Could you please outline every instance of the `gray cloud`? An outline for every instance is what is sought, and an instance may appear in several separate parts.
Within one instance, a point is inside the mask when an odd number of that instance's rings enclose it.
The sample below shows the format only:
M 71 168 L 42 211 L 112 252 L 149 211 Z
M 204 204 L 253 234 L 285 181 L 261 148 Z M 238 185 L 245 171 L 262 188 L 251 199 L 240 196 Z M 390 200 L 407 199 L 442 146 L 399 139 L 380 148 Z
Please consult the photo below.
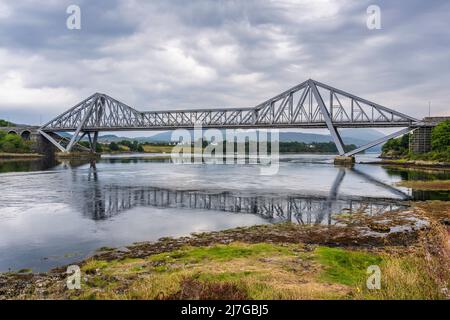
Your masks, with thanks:
M 13 121 L 37 123 L 40 117 L 45 121 L 73 105 L 95 91 L 104 92 L 139 109 L 150 109 L 233 106 L 252 106 L 308 78 L 313 78 L 417 117 L 426 116 L 428 101 L 432 101 L 434 114 L 450 114 L 449 99 L 450 67 L 447 60 L 450 55 L 450 3 L 446 1 L 378 1 L 382 16 L 382 30 L 366 29 L 366 8 L 372 1 L 329 0 L 231 1 L 78 1 L 82 14 L 82 30 L 66 30 L 66 7 L 73 2 L 53 0 L 37 5 L 34 1 L 0 2 L 0 118 L 8 118 Z

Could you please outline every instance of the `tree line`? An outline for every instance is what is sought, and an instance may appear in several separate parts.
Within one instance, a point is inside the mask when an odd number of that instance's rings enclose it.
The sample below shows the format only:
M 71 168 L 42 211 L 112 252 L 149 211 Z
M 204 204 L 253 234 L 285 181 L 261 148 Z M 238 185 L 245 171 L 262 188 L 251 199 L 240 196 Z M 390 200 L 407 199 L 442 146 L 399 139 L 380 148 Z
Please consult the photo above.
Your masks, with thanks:
M 338 151 L 336 146 L 334 142 L 313 142 L 309 143 L 292 141 L 293 142 L 279 142 L 279 152 L 282 153 L 337 153 Z M 247 154 L 250 149 L 250 142 L 238 142 L 234 141 L 233 146 L 234 150 L 243 149 Z M 357 148 L 355 144 L 344 145 L 344 149 L 346 152 L 351 151 Z M 228 145 L 227 141 L 225 140 L 221 142 L 223 151 L 225 152 Z M 204 148 L 210 144 L 210 142 L 202 139 L 201 144 L 203 148 Z M 271 143 L 267 143 L 267 152 L 271 152 L 272 147 Z M 259 148 L 258 142 L 256 143 L 257 149 Z M 191 144 L 192 147 L 196 144 Z M 197 145 L 201 145 L 198 142 Z
M 12 123 L 8 121 L 1 119 L 0 120 L 0 127 L 15 127 L 15 124 Z
M 97 143 L 96 148 L 96 152 L 100 153 L 103 152 L 112 152 L 123 151 L 140 152 L 144 152 L 143 144 L 142 144 L 135 140 L 132 141 L 128 140 L 121 140 L 123 141 L 115 142 L 111 142 L 108 144 Z M 81 141 L 80 144 L 88 148 L 90 147 L 89 142 L 87 141 Z
M 22 137 L 16 134 L 8 133 L 6 131 L 0 130 L 0 152 L 13 153 L 25 153 L 30 152 L 30 149 L 29 142 L 25 141 Z
M 450 119 L 440 123 L 432 129 L 431 140 L 431 151 L 426 153 L 413 153 L 409 148 L 410 138 L 410 134 L 407 134 L 395 139 L 388 140 L 382 147 L 383 156 L 388 156 L 413 160 L 430 160 L 450 162 Z

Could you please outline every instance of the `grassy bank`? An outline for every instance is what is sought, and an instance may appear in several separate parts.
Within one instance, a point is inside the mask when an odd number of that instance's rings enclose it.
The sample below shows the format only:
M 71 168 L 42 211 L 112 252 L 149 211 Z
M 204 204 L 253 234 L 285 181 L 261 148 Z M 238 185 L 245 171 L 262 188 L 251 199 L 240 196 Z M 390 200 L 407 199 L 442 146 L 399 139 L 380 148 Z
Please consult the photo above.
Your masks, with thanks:
M 220 244 L 204 247 L 187 247 L 167 253 L 152 255 L 147 258 L 129 259 L 122 261 L 106 262 L 99 260 L 91 260 L 83 266 L 83 271 L 94 275 L 87 283 L 87 288 L 79 295 L 72 296 L 75 298 L 138 299 L 281 299 L 342 298 L 351 293 L 351 286 L 356 286 L 364 276 L 363 269 L 372 263 L 380 262 L 381 258 L 373 254 L 319 246 L 314 248 L 300 244 L 288 244 L 282 245 L 265 243 L 253 244 L 235 242 L 227 245 Z M 130 283 L 126 291 L 116 290 L 125 282 Z M 99 285 L 105 290 L 98 292 Z
M 401 181 L 395 185 L 410 188 L 416 190 L 450 190 L 450 180 L 433 180 L 429 181 L 412 180 L 408 181 Z
M 167 145 L 154 145 L 144 144 L 143 146 L 144 152 L 149 153 L 171 153 L 173 146 Z
M 100 154 L 96 153 L 84 152 L 72 152 L 74 151 L 66 153 L 60 152 L 59 152 L 55 154 L 58 159 L 73 160 L 96 160 L 100 158 Z
M 421 170 L 440 171 L 450 171 L 450 164 L 448 163 L 436 161 L 423 161 L 419 160 L 397 159 L 384 159 L 380 161 L 366 161 L 360 163 L 367 164 L 372 164 L 381 165 L 394 168 L 401 168 Z
M 450 205 L 446 202 L 426 202 L 416 204 L 413 209 L 370 217 L 360 214 L 341 214 L 339 225 L 323 226 L 306 226 L 291 224 L 266 225 L 197 234 L 181 238 L 164 238 L 152 243 L 140 243 L 120 249 L 102 248 L 92 257 L 80 263 L 82 274 L 82 290 L 66 290 L 65 285 L 65 267 L 45 274 L 11 273 L 0 276 L 0 298 L 113 299 L 448 299 L 450 275 L 450 253 L 448 232 L 444 224 L 450 216 Z M 367 269 L 372 264 L 381 268 L 381 290 L 369 290 L 366 285 Z
M 14 153 L 0 152 L 0 160 L 3 159 L 17 159 L 21 160 L 32 159 L 30 160 L 37 159 L 43 157 L 43 155 L 36 153 Z
M 31 142 L 23 139 L 20 135 L 5 132 L 0 126 L 0 152 L 7 154 L 25 154 L 30 152 L 31 148 Z

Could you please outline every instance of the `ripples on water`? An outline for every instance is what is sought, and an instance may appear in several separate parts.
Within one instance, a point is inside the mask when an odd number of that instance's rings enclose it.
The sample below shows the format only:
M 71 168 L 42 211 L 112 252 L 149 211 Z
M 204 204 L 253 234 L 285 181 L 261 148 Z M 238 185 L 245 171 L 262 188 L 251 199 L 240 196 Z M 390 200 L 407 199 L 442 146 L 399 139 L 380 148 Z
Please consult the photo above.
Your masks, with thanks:
M 258 165 L 179 165 L 137 154 L 124 156 L 107 156 L 95 164 L 80 162 L 58 162 L 46 159 L 37 161 L 0 163 L 0 271 L 15 270 L 29 267 L 38 271 L 80 260 L 101 246 L 121 246 L 138 241 L 155 240 L 164 236 L 180 236 L 195 232 L 217 230 L 233 227 L 287 221 L 304 224 L 335 224 L 335 214 L 361 212 L 368 214 L 378 214 L 388 210 L 395 210 L 405 205 L 403 200 L 414 194 L 410 189 L 392 187 L 402 179 L 425 179 L 437 177 L 419 176 L 399 170 L 388 170 L 379 166 L 358 164 L 352 169 L 339 168 L 332 165 L 332 155 L 282 155 L 279 173 L 273 176 L 260 176 Z

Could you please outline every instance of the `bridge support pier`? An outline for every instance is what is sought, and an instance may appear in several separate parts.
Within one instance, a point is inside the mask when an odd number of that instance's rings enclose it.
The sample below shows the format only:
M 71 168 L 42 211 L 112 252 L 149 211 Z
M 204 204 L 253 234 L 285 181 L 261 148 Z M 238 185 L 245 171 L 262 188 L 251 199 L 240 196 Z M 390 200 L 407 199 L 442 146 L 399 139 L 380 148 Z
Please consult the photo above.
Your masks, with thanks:
M 90 147 L 90 152 L 92 153 L 96 153 L 96 150 L 98 138 L 98 131 L 96 131 L 92 134 L 94 135 L 92 137 L 90 132 L 88 132 L 88 136 Z
M 355 162 L 355 157 L 353 156 L 336 156 L 334 160 L 334 165 L 345 166 L 353 166 Z

